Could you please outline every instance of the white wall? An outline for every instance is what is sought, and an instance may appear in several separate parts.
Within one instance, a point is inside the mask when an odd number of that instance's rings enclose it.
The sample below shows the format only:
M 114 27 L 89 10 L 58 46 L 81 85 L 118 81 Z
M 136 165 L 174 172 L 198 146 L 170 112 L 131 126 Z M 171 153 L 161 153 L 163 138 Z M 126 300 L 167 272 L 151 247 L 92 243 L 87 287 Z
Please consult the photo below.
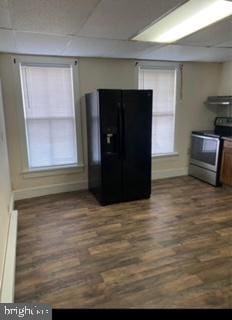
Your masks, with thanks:
M 4 117 L 2 96 L 1 91 L 1 81 L 0 84 L 0 296 L 1 294 L 2 283 L 3 277 L 3 272 L 4 264 L 6 249 L 8 233 L 10 218 L 10 214 L 9 209 L 10 211 L 11 193 L 11 186 L 9 170 L 8 158 L 6 138 L 5 129 Z
M 218 88 L 218 80 L 221 68 L 221 65 L 216 63 L 184 63 L 183 72 L 183 101 L 178 103 L 177 108 L 176 130 L 178 155 L 173 157 L 158 159 L 153 159 L 153 177 L 157 178 L 187 173 L 188 159 L 188 152 L 190 140 L 190 134 L 193 129 L 207 129 L 213 127 L 213 120 L 215 116 L 215 110 L 209 110 L 203 103 L 207 96 L 217 94 Z M 14 83 L 15 78 L 13 56 L 3 53 L 0 57 L 0 71 L 3 81 L 3 90 L 5 105 L 10 164 L 12 175 L 12 184 L 18 198 L 26 197 L 29 195 L 40 195 L 53 192 L 66 191 L 79 188 L 85 188 L 87 185 L 87 168 L 85 167 L 82 172 L 67 172 L 56 175 L 45 174 L 41 176 L 34 175 L 29 177 L 28 175 L 22 173 L 22 153 L 20 137 L 20 123 L 17 111 L 17 107 L 20 98 Z M 133 60 L 110 59 L 79 58 L 79 89 L 81 101 L 84 153 L 84 157 L 85 165 L 87 160 L 86 147 L 86 126 L 84 94 L 92 91 L 98 88 L 115 88 L 130 89 L 137 88 L 137 69 Z
M 232 61 L 228 61 L 228 62 L 223 63 L 222 67 L 221 74 L 219 81 L 219 92 L 218 90 L 219 95 L 232 95 Z
M 221 71 L 218 80 L 218 90 L 217 94 L 220 95 L 232 95 L 232 61 L 230 61 L 222 63 L 221 67 Z M 228 107 L 229 106 L 218 106 L 217 109 L 217 115 L 219 116 L 223 116 L 232 117 L 232 106 Z
M 220 64 L 212 63 L 184 63 L 183 66 L 182 92 L 183 100 L 177 99 L 176 114 L 176 150 L 179 154 L 173 157 L 156 159 L 153 160 L 153 177 L 158 178 L 187 174 L 188 170 L 189 152 L 191 131 L 193 130 L 212 129 L 215 116 L 216 116 L 215 109 L 210 109 L 205 106 L 204 102 L 209 95 L 215 95 L 218 87 L 218 75 L 220 72 Z

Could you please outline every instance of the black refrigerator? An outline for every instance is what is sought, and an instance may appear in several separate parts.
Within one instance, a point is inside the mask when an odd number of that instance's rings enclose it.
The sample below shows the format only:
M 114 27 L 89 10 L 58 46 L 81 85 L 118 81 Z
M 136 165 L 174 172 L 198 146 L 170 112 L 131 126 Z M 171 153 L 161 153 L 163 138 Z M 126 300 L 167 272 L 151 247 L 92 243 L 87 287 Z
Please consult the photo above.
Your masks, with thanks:
M 88 187 L 102 205 L 110 204 L 127 201 L 149 198 L 151 191 L 151 141 L 152 119 L 152 90 L 122 90 L 100 89 L 95 92 L 86 94 L 87 127 L 88 139 Z

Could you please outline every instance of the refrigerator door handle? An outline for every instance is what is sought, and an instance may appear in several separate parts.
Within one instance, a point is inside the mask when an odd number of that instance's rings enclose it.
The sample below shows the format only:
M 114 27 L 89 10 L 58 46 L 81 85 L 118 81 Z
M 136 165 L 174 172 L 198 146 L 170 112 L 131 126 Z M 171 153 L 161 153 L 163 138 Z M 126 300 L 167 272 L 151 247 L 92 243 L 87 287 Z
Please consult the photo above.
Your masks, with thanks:
M 106 136 L 107 142 L 107 144 L 111 144 L 111 140 L 113 136 L 113 134 L 112 133 L 108 133 Z
M 124 127 L 125 121 L 125 103 L 122 104 L 121 113 L 121 152 L 122 158 L 126 159 L 125 158 L 125 125 Z
M 120 160 L 123 156 L 123 113 L 122 106 L 120 102 L 118 102 L 118 156 Z
M 121 158 L 122 148 L 121 150 L 122 143 L 121 145 L 122 141 L 122 119 L 121 108 L 121 104 L 119 101 L 117 105 L 118 117 L 118 121 L 117 119 L 118 125 L 118 154 L 119 158 Z

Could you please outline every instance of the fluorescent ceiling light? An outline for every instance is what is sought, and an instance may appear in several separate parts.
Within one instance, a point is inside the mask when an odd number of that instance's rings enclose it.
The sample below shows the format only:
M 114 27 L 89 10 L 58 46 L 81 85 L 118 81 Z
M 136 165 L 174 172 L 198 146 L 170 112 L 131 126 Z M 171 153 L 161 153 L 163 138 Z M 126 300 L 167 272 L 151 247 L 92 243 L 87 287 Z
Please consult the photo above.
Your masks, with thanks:
M 223 0 L 190 0 L 157 22 L 150 26 L 132 39 L 134 40 L 143 41 L 147 41 L 165 43 L 171 43 L 176 41 L 222 19 L 231 15 L 232 13 L 232 2 Z

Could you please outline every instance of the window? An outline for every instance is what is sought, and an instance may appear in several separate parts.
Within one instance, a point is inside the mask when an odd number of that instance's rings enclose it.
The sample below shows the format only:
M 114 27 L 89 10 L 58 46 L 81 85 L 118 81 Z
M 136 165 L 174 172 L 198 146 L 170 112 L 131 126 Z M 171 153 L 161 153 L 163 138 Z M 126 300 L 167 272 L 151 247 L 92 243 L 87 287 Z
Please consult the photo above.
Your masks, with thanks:
M 28 164 L 30 169 L 38 168 L 73 165 L 78 163 L 77 148 L 75 112 L 72 69 L 71 65 L 20 64 L 20 66 L 25 125 L 27 142 Z
M 175 114 L 176 92 L 176 69 L 154 69 L 146 69 L 141 68 L 139 72 L 139 89 L 153 89 L 153 109 L 152 132 L 152 155 L 173 153 L 175 140 L 174 138 L 175 134 Z

